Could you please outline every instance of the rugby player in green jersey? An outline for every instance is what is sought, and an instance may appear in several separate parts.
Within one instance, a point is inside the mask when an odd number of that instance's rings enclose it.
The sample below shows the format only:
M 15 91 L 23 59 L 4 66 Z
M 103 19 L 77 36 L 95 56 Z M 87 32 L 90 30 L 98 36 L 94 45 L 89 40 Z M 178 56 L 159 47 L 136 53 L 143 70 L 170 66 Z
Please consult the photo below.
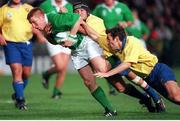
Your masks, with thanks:
M 83 79 L 85 85 L 89 90 L 94 98 L 104 107 L 105 111 L 105 116 L 112 116 L 117 115 L 116 109 L 115 111 L 112 106 L 108 100 L 104 92 L 101 87 L 97 85 L 95 78 L 93 74 L 93 71 L 90 65 L 90 62 L 93 67 L 98 67 L 103 70 L 106 66 L 107 65 L 104 60 L 101 56 L 101 47 L 100 49 L 97 43 L 96 43 L 88 37 L 77 34 L 77 36 L 78 37 L 72 38 L 77 40 L 77 42 L 73 44 L 73 46 L 69 47 L 73 50 L 72 54 L 72 58 L 75 69 L 76 68 Z M 58 44 L 63 44 L 63 46 L 67 46 L 72 45 L 71 41 L 62 43 L 62 42 L 58 43 L 57 41 L 54 41 L 54 39 L 59 32 L 63 32 L 71 30 L 70 32 L 72 35 L 72 31 L 71 28 L 76 30 L 79 29 L 76 22 L 76 21 L 81 22 L 77 20 L 81 17 L 80 16 L 79 14 L 71 14 L 67 13 L 63 14 L 44 14 L 44 12 L 39 8 L 34 8 L 28 15 L 28 19 L 34 28 L 38 29 L 43 31 L 48 24 L 49 22 L 52 26 L 51 35 L 53 43 Z M 47 39 L 50 40 L 51 38 Z

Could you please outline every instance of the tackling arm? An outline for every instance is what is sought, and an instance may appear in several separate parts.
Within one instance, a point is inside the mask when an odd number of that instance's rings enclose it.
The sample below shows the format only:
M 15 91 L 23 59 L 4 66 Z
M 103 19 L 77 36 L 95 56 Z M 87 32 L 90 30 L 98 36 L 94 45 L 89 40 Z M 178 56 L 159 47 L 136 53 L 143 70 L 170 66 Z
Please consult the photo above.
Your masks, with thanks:
M 101 78 L 105 77 L 108 77 L 114 75 L 123 71 L 129 68 L 130 68 L 131 64 L 132 63 L 126 62 L 124 62 L 122 63 L 115 68 L 109 71 L 110 72 L 103 73 L 99 72 L 94 75 Z
M 85 23 L 83 20 L 82 25 L 88 35 L 89 36 L 95 41 L 97 42 L 99 38 L 99 34 L 86 23 Z

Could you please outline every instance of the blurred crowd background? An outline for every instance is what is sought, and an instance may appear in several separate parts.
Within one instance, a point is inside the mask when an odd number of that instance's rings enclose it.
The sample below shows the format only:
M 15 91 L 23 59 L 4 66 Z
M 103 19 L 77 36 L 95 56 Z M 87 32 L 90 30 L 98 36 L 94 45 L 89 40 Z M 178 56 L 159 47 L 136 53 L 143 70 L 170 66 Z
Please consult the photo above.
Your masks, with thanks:
M 140 20 L 144 22 L 148 27 L 150 31 L 149 37 L 146 41 L 147 46 L 148 50 L 149 50 L 156 55 L 157 55 L 160 61 L 165 63 L 172 67 L 180 66 L 180 21 L 180 9 L 179 11 L 180 5 L 180 0 L 119 0 L 119 1 L 124 3 L 128 5 L 128 6 L 131 10 L 136 9 L 138 12 Z M 37 68 L 36 65 L 38 64 L 38 58 L 41 58 L 43 60 L 47 60 L 43 58 L 48 58 L 48 51 L 46 50 L 46 46 L 41 44 L 41 45 L 36 42 L 34 42 L 35 70 L 36 72 Z M 96 6 L 98 4 L 103 3 L 103 0 L 86 0 L 86 1 L 92 11 Z M 27 3 L 29 3 L 34 6 L 38 6 L 40 3 L 44 1 L 45 0 L 27 0 Z M 6 3 L 7 0 L 1 0 L 0 2 L 0 6 L 1 6 Z M 43 66 L 41 61 L 40 63 L 41 63 L 40 67 L 45 67 L 45 65 L 50 62 L 43 62 Z M 72 4 L 79 0 L 67 0 Z M 0 59 L 3 58 L 2 55 L 2 51 L 0 54 Z

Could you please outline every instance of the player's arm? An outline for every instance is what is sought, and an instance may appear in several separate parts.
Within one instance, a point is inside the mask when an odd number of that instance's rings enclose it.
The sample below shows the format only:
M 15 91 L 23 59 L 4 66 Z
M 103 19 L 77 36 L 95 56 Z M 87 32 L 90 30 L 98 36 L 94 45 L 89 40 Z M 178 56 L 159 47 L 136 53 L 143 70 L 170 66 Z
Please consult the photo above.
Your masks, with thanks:
M 7 45 L 5 38 L 2 36 L 2 32 L 0 30 L 0 45 Z
M 123 12 L 124 10 L 123 15 L 123 20 L 125 21 L 120 21 L 119 24 L 121 26 L 124 28 L 128 27 L 129 26 L 133 25 L 134 21 L 134 17 L 131 11 L 127 5 L 125 3 L 123 6 Z
M 82 25 L 86 32 L 88 36 L 92 38 L 93 40 L 97 42 L 100 36 L 99 35 L 99 34 L 86 23 L 85 23 L 83 20 Z
M 1 7 L 0 10 L 0 45 L 7 45 L 6 41 L 2 34 L 2 30 L 3 18 L 3 11 Z
M 74 26 L 71 28 L 70 33 L 72 35 L 76 35 L 76 33 L 77 33 L 79 29 L 81 24 L 82 24 L 83 20 L 80 16 L 79 18 L 76 22 Z
M 40 42 L 41 43 L 45 43 L 46 39 L 45 37 L 41 31 L 37 29 L 32 27 L 33 34 L 35 35 L 39 43 Z
M 110 71 L 105 73 L 100 73 L 102 72 L 95 73 L 95 76 L 102 78 L 104 77 L 108 77 L 114 75 L 118 73 L 120 73 L 125 70 L 131 67 L 131 63 L 127 62 L 124 62 L 122 63 L 115 68 L 111 70 Z

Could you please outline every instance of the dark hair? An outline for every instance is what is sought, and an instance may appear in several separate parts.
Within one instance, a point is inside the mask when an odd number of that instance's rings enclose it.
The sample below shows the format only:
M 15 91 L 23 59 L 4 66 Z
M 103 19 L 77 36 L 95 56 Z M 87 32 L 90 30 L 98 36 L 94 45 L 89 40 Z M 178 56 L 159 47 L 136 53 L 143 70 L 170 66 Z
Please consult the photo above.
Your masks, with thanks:
M 33 8 L 28 14 L 27 17 L 28 20 L 30 21 L 30 20 L 34 15 L 37 11 L 38 12 L 42 14 L 44 14 L 44 12 L 38 7 Z
M 73 5 L 73 11 L 75 11 L 77 9 L 83 9 L 87 11 L 88 14 L 90 12 L 90 8 L 89 7 L 86 3 L 82 1 L 77 1 L 79 2 L 75 2 Z
M 12 5 L 12 0 L 6 0 L 9 7 L 10 6 Z M 21 0 L 21 3 L 24 4 L 25 2 L 25 0 Z
M 127 38 L 125 37 L 127 36 L 125 31 L 123 27 L 117 26 L 111 29 L 107 29 L 106 32 L 108 35 L 110 33 L 113 38 L 113 39 L 118 36 L 121 42 L 122 41 Z

